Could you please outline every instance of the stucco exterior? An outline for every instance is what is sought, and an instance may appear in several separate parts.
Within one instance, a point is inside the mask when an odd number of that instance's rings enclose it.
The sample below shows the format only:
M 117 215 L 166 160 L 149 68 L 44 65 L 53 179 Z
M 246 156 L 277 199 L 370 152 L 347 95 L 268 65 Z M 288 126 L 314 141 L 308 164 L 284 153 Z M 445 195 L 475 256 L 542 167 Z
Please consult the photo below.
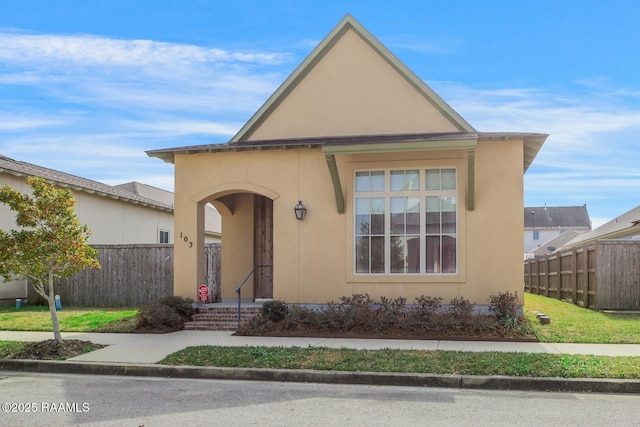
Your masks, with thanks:
M 459 295 L 482 307 L 493 293 L 523 291 L 523 174 L 547 136 L 541 134 L 491 133 L 477 132 L 349 15 L 321 43 L 228 144 L 156 150 L 147 154 L 175 163 L 175 267 L 174 288 L 177 295 L 195 298 L 198 284 L 203 282 L 202 256 L 202 219 L 204 203 L 213 203 L 222 215 L 222 299 L 236 297 L 235 289 L 256 264 L 257 239 L 263 239 L 254 207 L 258 196 L 273 200 L 272 227 L 272 295 L 256 295 L 250 282 L 243 287 L 242 298 L 271 298 L 293 303 L 322 304 L 356 293 L 367 293 L 373 297 L 406 297 L 410 303 L 419 295 L 442 297 L 446 302 Z M 358 226 L 356 222 L 356 174 L 364 171 L 382 171 L 388 184 L 392 172 L 410 172 L 420 176 L 420 233 L 419 270 L 399 274 L 389 271 L 389 230 L 385 231 L 385 271 L 363 273 L 356 268 Z M 449 184 L 448 197 L 455 204 L 453 270 L 429 272 L 425 264 L 425 193 L 426 171 L 455 171 L 455 185 Z M 292 208 L 301 200 L 307 209 L 306 219 L 297 221 Z M 375 196 L 380 200 L 390 198 L 388 190 Z M 385 213 L 387 224 L 394 223 L 393 213 Z

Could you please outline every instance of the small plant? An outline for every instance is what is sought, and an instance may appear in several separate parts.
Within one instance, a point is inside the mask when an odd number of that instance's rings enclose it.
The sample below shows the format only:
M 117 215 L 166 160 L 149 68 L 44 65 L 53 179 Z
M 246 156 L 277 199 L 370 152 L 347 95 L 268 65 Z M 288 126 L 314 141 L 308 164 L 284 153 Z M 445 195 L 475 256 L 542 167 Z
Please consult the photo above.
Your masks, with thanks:
M 517 318 L 521 306 L 518 300 L 517 291 L 512 295 L 509 291 L 504 293 L 498 293 L 498 295 L 491 295 L 489 299 L 490 304 L 489 311 L 495 314 L 498 319 L 502 320 L 508 317 Z
M 143 306 L 137 314 L 138 328 L 150 327 L 156 329 L 178 329 L 182 327 L 182 320 L 179 314 L 172 308 L 166 305 L 160 304 L 153 304 L 151 305 Z
M 269 301 L 264 303 L 261 310 L 262 316 L 267 320 L 273 322 L 279 322 L 285 319 L 290 310 L 288 305 L 284 302 L 279 300 L 275 300 L 273 301 Z
M 469 300 L 462 297 L 455 297 L 449 302 L 448 313 L 452 314 L 461 318 L 467 318 L 472 316 L 474 307 L 474 304 L 469 301 Z
M 167 306 L 173 309 L 178 315 L 187 317 L 193 315 L 195 311 L 192 306 L 193 302 L 192 298 L 185 298 L 178 296 L 168 296 L 159 300 L 159 304 Z
M 358 307 L 367 306 L 371 306 L 374 304 L 374 300 L 367 294 L 354 294 L 349 297 L 340 297 L 340 301 L 341 301 L 343 305 L 347 306 Z
M 444 298 L 438 297 L 430 297 L 422 295 L 420 297 L 416 298 L 415 302 L 419 309 L 424 312 L 430 312 L 434 313 L 440 311 L 443 299 Z

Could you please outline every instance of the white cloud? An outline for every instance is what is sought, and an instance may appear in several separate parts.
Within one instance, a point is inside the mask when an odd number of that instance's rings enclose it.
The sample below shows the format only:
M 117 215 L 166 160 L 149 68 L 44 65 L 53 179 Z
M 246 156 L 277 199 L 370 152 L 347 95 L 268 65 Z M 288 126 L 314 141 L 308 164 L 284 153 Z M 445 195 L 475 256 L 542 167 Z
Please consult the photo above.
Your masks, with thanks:
M 83 67 L 99 65 L 124 66 L 139 68 L 166 66 L 173 67 L 196 64 L 228 62 L 239 62 L 263 64 L 275 64 L 284 62 L 286 55 L 280 53 L 231 51 L 222 49 L 147 40 L 128 40 L 99 37 L 88 35 L 51 35 L 0 33 L 0 60 L 21 64 L 40 64 L 44 62 L 52 66 L 58 64 L 61 68 L 75 64 Z
M 9 87 L 22 87 L 34 91 L 35 96 L 62 103 L 81 106 L 141 110 L 242 112 L 247 116 L 257 109 L 284 79 L 280 68 L 291 59 L 289 53 L 267 52 L 252 52 L 143 40 L 125 40 L 83 35 L 73 36 L 20 34 L 0 32 L 0 83 Z
M 219 123 L 211 121 L 200 121 L 176 120 L 168 119 L 168 120 L 148 122 L 123 122 L 123 125 L 128 126 L 129 128 L 150 133 L 155 133 L 174 136 L 193 134 L 231 136 L 235 135 L 244 123 Z
M 16 115 L 0 114 L 0 132 L 5 131 L 25 131 L 47 127 L 63 125 L 65 122 L 55 118 L 31 116 L 27 115 Z

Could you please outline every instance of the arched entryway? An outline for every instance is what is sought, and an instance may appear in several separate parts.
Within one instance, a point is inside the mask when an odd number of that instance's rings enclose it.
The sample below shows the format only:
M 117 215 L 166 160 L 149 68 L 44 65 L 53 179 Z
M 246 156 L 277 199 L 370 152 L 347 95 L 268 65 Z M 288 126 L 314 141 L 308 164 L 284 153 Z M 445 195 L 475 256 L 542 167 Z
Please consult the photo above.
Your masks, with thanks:
M 243 299 L 259 299 L 264 300 L 273 299 L 274 293 L 273 267 L 274 255 L 274 204 L 279 195 L 268 188 L 244 183 L 229 183 L 215 187 L 207 196 L 203 195 L 202 202 L 211 202 L 222 216 L 221 282 L 220 287 L 222 300 L 237 298 L 236 288 L 243 282 L 241 293 Z

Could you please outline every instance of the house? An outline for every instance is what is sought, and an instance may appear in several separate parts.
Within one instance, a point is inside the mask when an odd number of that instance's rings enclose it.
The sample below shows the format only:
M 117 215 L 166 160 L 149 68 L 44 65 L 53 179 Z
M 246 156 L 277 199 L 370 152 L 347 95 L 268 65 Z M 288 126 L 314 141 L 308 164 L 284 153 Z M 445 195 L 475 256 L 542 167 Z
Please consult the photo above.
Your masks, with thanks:
M 563 245 L 563 249 L 594 242 L 598 240 L 621 240 L 640 241 L 640 205 L 629 211 L 593 230 L 575 237 Z
M 173 193 L 138 183 L 130 183 L 119 186 L 112 186 L 0 155 L 0 186 L 7 185 L 23 193 L 28 193 L 31 189 L 25 180 L 29 176 L 40 176 L 60 187 L 69 188 L 72 192 L 76 201 L 76 212 L 80 221 L 88 225 L 92 232 L 89 240 L 89 244 L 142 244 L 173 243 Z M 27 286 L 23 280 L 0 285 L 0 300 L 9 300 L 26 297 Z M 15 228 L 15 215 L 5 204 L 0 204 L 0 229 L 6 230 Z M 220 241 L 219 219 L 212 218 L 210 222 L 213 228 L 218 222 L 218 229 L 206 229 L 209 241 Z M 219 216 L 214 208 L 207 209 L 208 216 Z
M 175 226 L 174 293 L 195 299 L 198 284 L 203 282 L 204 205 L 212 203 L 222 215 L 222 299 L 236 298 L 235 288 L 247 277 L 253 276 L 242 289 L 243 298 L 276 299 L 292 303 L 321 304 L 356 293 L 367 293 L 373 297 L 406 297 L 410 303 L 421 295 L 450 299 L 461 296 L 480 306 L 486 306 L 489 296 L 505 291 L 523 293 L 523 176 L 547 137 L 544 133 L 478 132 L 349 14 L 320 43 L 228 143 L 151 150 L 147 154 L 175 165 Z
M 538 256 L 542 256 L 551 254 L 555 252 L 562 247 L 568 242 L 577 236 L 581 234 L 573 230 L 567 230 L 560 234 L 547 241 L 542 243 L 537 247 L 529 252 L 525 252 L 525 259 L 533 258 Z
M 524 207 L 524 216 L 525 254 L 530 254 L 542 247 L 544 251 L 550 245 L 548 241 L 554 239 L 568 230 L 571 230 L 577 233 L 585 233 L 591 230 L 591 222 L 586 205 L 580 206 L 561 206 L 553 207 L 544 205 L 543 207 Z M 565 242 L 569 240 L 567 239 L 561 239 Z M 555 243 L 554 247 L 560 247 Z

